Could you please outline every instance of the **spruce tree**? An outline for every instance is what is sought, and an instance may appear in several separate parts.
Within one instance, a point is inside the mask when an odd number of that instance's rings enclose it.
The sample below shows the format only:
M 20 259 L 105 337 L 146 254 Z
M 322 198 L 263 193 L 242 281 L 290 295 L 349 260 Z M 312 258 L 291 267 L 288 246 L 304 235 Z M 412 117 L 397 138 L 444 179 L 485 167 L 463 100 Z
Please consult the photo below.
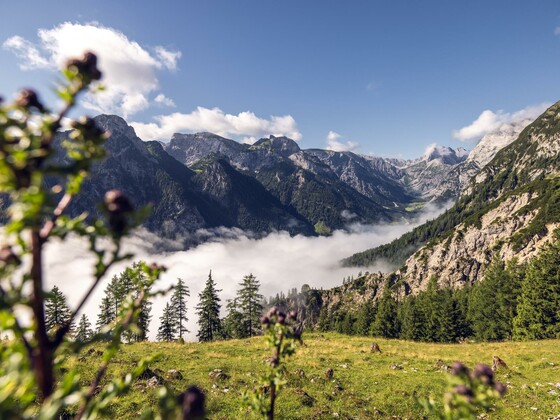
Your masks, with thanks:
M 60 289 L 55 284 L 45 300 L 45 322 L 47 331 L 54 332 L 67 323 L 71 316 L 71 312 L 66 302 L 66 298 Z
M 82 314 L 77 328 L 74 337 L 75 341 L 83 343 L 89 341 L 93 335 L 93 331 L 91 328 L 91 324 L 88 318 L 85 314 Z
M 399 307 L 399 319 L 401 326 L 401 331 L 399 337 L 404 339 L 418 341 L 422 340 L 425 336 L 426 321 L 424 312 L 421 309 L 418 304 L 419 298 L 415 296 L 407 296 L 401 303 Z
M 134 263 L 132 268 L 128 268 L 120 275 L 121 283 L 121 291 L 122 299 L 126 298 L 127 295 L 131 295 L 136 300 L 139 296 L 141 284 L 144 289 L 147 286 L 145 278 L 142 271 L 140 270 L 139 263 Z M 142 305 L 141 305 L 137 321 L 137 331 L 131 334 L 127 334 L 126 337 L 129 342 L 135 341 L 136 342 L 148 340 L 149 326 L 152 317 L 151 312 L 152 306 L 152 302 L 146 299 Z
M 251 274 L 245 276 L 240 284 L 241 288 L 237 291 L 237 302 L 239 310 L 243 317 L 243 337 L 251 337 L 257 334 L 260 330 L 260 322 L 259 320 L 263 310 L 262 299 L 263 301 L 263 296 L 259 292 L 260 284 L 256 277 Z M 295 290 L 294 296 L 297 295 L 297 289 L 293 289 Z
M 482 341 L 493 341 L 511 338 L 513 330 L 513 319 L 516 314 L 516 304 L 520 290 L 519 285 L 519 278 L 515 274 L 515 267 L 510 264 L 507 269 L 504 262 L 497 258 L 489 266 L 482 281 L 474 285 L 469 301 L 468 316 L 475 338 Z
M 376 308 L 376 313 L 374 321 L 371 325 L 370 330 L 371 335 L 376 336 L 381 336 L 387 338 L 397 338 L 399 333 L 399 326 L 397 312 L 397 302 L 393 297 L 390 288 L 390 281 L 387 281 L 384 288 L 382 296 L 377 303 Z
M 121 273 L 113 277 L 104 291 L 105 295 L 102 300 L 96 325 L 98 330 L 114 321 L 118 316 L 121 310 L 122 305 L 125 299 L 134 299 L 138 298 L 140 287 L 146 281 L 140 269 L 140 263 L 134 263 L 131 267 L 127 268 Z M 122 337 L 128 342 L 137 341 L 143 341 L 147 339 L 151 317 L 151 311 L 152 303 L 147 300 L 142 305 L 139 312 L 136 326 L 139 328 L 133 333 L 130 331 Z
M 514 337 L 518 339 L 543 339 L 560 337 L 560 230 L 556 230 L 552 243 L 542 249 L 538 256 L 531 260 L 521 286 L 521 295 L 519 304 L 517 308 L 517 315 L 514 320 Z
M 171 298 L 171 308 L 173 317 L 175 322 L 177 326 L 177 330 L 179 337 L 179 339 L 183 339 L 183 334 L 189 333 L 189 330 L 185 327 L 188 321 L 187 314 L 187 309 L 186 302 L 188 297 L 190 297 L 190 293 L 189 289 L 181 278 L 178 278 L 177 286 L 175 286 L 173 294 Z
M 199 303 L 196 307 L 196 313 L 199 317 L 198 321 L 199 329 L 197 336 L 199 341 L 203 342 L 217 340 L 220 336 L 221 332 L 220 307 L 221 309 L 220 300 L 218 294 L 221 290 L 216 290 L 216 284 L 212 278 L 211 271 L 210 272 L 204 288 L 199 295 Z
M 354 330 L 353 333 L 358 335 L 367 336 L 369 333 L 371 324 L 372 324 L 375 318 L 375 311 L 374 305 L 372 301 L 366 301 L 360 308 L 358 312 L 356 320 L 353 327 Z
M 226 306 L 227 312 L 226 316 L 223 321 L 223 329 L 224 337 L 230 339 L 236 339 L 245 337 L 244 320 L 243 314 L 240 312 L 238 304 L 237 299 L 228 300 Z
M 104 326 L 108 325 L 113 322 L 115 318 L 113 310 L 113 306 L 110 297 L 106 295 L 102 299 L 100 306 L 96 324 L 97 329 L 98 333 Z
M 178 326 L 175 319 L 173 307 L 168 302 L 164 308 L 162 316 L 160 318 L 160 324 L 157 335 L 157 340 L 162 341 L 174 341 L 178 330 Z

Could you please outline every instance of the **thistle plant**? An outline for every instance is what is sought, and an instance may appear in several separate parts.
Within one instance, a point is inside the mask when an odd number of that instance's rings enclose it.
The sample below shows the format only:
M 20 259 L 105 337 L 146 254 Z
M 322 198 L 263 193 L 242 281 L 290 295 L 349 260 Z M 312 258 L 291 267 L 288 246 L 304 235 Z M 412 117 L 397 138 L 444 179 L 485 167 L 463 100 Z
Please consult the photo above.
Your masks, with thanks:
M 301 334 L 300 330 L 296 325 L 297 315 L 295 311 L 291 311 L 287 315 L 282 311 L 275 307 L 269 310 L 267 314 L 260 319 L 261 323 L 267 345 L 272 349 L 272 354 L 267 360 L 267 370 L 261 380 L 261 386 L 252 392 L 245 393 L 243 397 L 245 404 L 264 417 L 270 420 L 274 419 L 275 405 L 279 390 L 286 383 L 285 376 L 285 368 L 283 364 L 284 360 L 295 353 L 296 347 L 296 343 L 302 343 Z
M 422 404 L 429 414 L 438 418 L 447 420 L 464 419 L 477 419 L 482 412 L 487 412 L 493 409 L 497 400 L 505 394 L 507 387 L 503 384 L 495 381 L 494 373 L 490 367 L 483 364 L 479 364 L 472 370 L 459 362 L 455 362 L 452 366 L 450 371 L 451 375 L 450 388 L 444 396 L 443 408 L 437 405 L 434 400 L 423 401 Z
M 8 337 L 0 349 L 0 418 L 52 418 L 73 409 L 78 418 L 90 418 L 100 415 L 114 397 L 128 388 L 135 376 L 143 370 L 147 360 L 142 360 L 134 371 L 103 386 L 102 381 L 110 361 L 117 351 L 123 333 L 134 329 L 140 309 L 146 300 L 158 293 L 149 291 L 164 268 L 144 263 L 135 266 L 138 278 L 138 294 L 125 301 L 115 322 L 88 340 L 72 342 L 68 339 L 69 331 L 92 294 L 112 265 L 131 257 L 121 251 L 121 240 L 138 222 L 145 212 L 136 210 L 124 194 L 114 190 L 106 193 L 103 205 L 105 218 L 97 219 L 86 213 L 71 218 L 66 213 L 95 161 L 105 156 L 103 145 L 108 136 L 91 118 L 69 119 L 69 115 L 79 95 L 90 90 L 101 77 L 95 54 L 87 53 L 82 58 L 69 60 L 64 69 L 56 92 L 62 103 L 61 109 L 55 113 L 42 103 L 35 91 L 24 88 L 12 103 L 4 103 L 0 98 L 0 220 L 5 224 L 0 233 L 0 335 Z M 45 314 L 45 299 L 48 295 L 45 288 L 43 260 L 45 247 L 49 241 L 66 239 L 70 235 L 77 235 L 89 243 L 89 250 L 95 258 L 92 280 L 83 279 L 84 294 L 73 306 L 65 322 L 49 335 Z M 59 369 L 64 360 L 77 355 L 84 345 L 102 340 L 106 346 L 93 382 L 83 386 L 74 370 Z M 60 132 L 63 122 L 73 129 L 63 141 Z

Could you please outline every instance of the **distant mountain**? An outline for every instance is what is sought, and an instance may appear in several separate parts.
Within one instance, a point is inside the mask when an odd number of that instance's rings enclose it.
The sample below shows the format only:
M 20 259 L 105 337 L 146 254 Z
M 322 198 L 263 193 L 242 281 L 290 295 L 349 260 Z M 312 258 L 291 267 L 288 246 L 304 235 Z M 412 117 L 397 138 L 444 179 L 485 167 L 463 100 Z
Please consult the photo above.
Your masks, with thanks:
M 429 278 L 436 275 L 443 282 L 456 286 L 464 282 L 473 282 L 481 279 L 490 261 L 496 256 L 505 261 L 514 257 L 522 261 L 538 253 L 543 244 L 551 240 L 553 231 L 560 226 L 560 102 L 553 105 L 531 124 L 522 130 L 517 139 L 499 151 L 470 181 L 465 192 L 453 207 L 437 218 L 428 222 L 389 244 L 354 255 L 344 262 L 349 265 L 363 266 L 371 264 L 380 259 L 391 262 L 401 269 L 395 275 L 412 291 L 424 288 Z M 487 153 L 474 152 L 466 162 L 483 162 Z M 485 144 L 487 140 L 477 150 L 491 150 Z
M 145 227 L 166 237 L 184 238 L 187 244 L 197 240 L 192 234 L 202 228 L 233 227 L 251 231 L 257 234 L 274 230 L 284 230 L 294 233 L 314 234 L 312 226 L 296 212 L 281 203 L 253 179 L 236 171 L 226 162 L 219 162 L 201 170 L 193 171 L 169 155 L 159 142 L 144 142 L 136 136 L 133 129 L 121 117 L 101 115 L 95 118 L 98 125 L 112 133 L 105 145 L 109 156 L 96 165 L 69 210 L 73 215 L 86 211 L 96 214 L 100 211 L 98 206 L 107 190 L 117 188 L 125 192 L 137 207 L 152 205 L 150 216 L 144 223 Z
M 295 141 L 287 138 L 271 136 L 259 140 L 252 145 L 245 145 L 207 133 L 197 134 L 175 134 L 169 143 L 164 146 L 166 151 L 178 160 L 193 169 L 212 161 L 224 160 L 237 170 L 255 179 L 284 205 L 294 209 L 314 226 L 318 223 L 324 224 L 328 229 L 341 229 L 350 222 L 372 223 L 397 219 L 406 215 L 405 206 L 416 199 L 415 195 L 408 192 L 405 186 L 384 172 L 398 173 L 398 169 L 388 163 L 365 158 L 348 152 L 335 152 L 319 150 L 301 150 Z
M 462 148 L 455 150 L 449 147 L 433 145 L 426 150 L 425 155 L 420 158 L 415 160 L 400 162 L 399 168 L 402 174 L 400 181 L 407 186 L 409 190 L 416 192 L 424 201 L 437 201 L 442 202 L 456 199 L 461 190 L 460 178 L 457 170 L 467 158 L 466 150 Z
M 92 175 L 84 184 L 82 192 L 69 209 L 72 214 L 88 211 L 98 213 L 97 205 L 109 188 L 120 188 L 139 206 L 150 204 L 154 207 L 144 226 L 165 237 L 184 238 L 186 244 L 198 241 L 196 232 L 202 229 L 239 228 L 258 235 L 280 230 L 308 235 L 327 233 L 354 223 L 367 224 L 405 219 L 413 216 L 425 202 L 455 200 L 468 179 L 479 171 L 479 162 L 496 148 L 481 145 L 478 154 L 467 155 L 465 150 L 439 146 L 430 147 L 422 158 L 411 160 L 401 160 L 316 149 L 302 150 L 296 142 L 288 138 L 271 136 L 259 140 L 252 145 L 244 144 L 210 133 L 176 134 L 167 142 L 143 142 L 121 117 L 100 114 L 95 121 L 112 134 L 106 143 L 107 159 L 95 165 Z

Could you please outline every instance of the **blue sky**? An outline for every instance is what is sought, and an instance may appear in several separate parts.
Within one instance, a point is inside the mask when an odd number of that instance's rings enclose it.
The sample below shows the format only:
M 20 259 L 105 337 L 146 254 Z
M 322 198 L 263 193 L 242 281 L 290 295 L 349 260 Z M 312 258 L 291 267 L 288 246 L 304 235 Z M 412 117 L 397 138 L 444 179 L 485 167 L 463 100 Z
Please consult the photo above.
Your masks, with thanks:
M 169 137 L 172 131 L 211 131 L 246 142 L 267 134 L 287 134 L 299 140 L 302 148 L 325 147 L 328 136 L 331 146 L 386 156 L 416 157 L 431 143 L 472 148 L 478 138 L 499 123 L 539 112 L 545 105 L 560 100 L 558 70 L 560 66 L 560 2 L 556 1 L 355 1 L 157 1 L 57 1 L 55 8 L 42 1 L 3 3 L 0 30 L 0 92 L 8 97 L 20 87 L 34 85 L 47 97 L 56 75 L 54 68 L 69 52 L 79 48 L 80 41 L 104 50 L 98 53 L 109 67 L 105 71 L 110 92 L 104 97 L 85 99 L 89 114 L 103 111 L 123 113 L 145 139 Z

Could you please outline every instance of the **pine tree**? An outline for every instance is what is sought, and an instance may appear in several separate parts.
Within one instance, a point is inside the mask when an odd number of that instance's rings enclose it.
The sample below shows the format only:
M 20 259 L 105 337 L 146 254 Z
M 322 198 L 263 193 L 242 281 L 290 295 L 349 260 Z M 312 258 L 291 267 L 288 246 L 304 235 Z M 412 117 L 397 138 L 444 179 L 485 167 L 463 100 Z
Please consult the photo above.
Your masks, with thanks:
M 93 335 L 93 331 L 91 328 L 91 324 L 88 318 L 85 314 L 82 314 L 77 328 L 74 337 L 75 341 L 83 343 L 89 341 Z
M 181 278 L 178 278 L 177 286 L 175 286 L 173 294 L 171 300 L 171 304 L 172 314 L 177 327 L 179 339 L 183 339 L 183 334 L 189 333 L 189 330 L 185 327 L 188 321 L 187 314 L 187 307 L 186 305 L 187 297 L 190 297 L 190 293 L 189 289 Z
M 328 310 L 326 306 L 323 306 L 320 310 L 318 321 L 318 327 L 321 332 L 331 331 L 333 328 L 333 324 L 331 314 Z
M 399 319 L 401 326 L 401 332 L 399 337 L 405 339 L 419 341 L 425 337 L 425 333 L 426 321 L 424 312 L 420 308 L 418 304 L 419 298 L 415 296 L 407 296 L 401 303 L 399 307 Z
M 346 312 L 342 320 L 340 328 L 340 332 L 344 334 L 351 335 L 353 334 L 354 330 L 354 318 L 350 312 Z
M 240 284 L 241 288 L 237 291 L 237 303 L 243 318 L 243 338 L 247 337 L 251 337 L 257 334 L 260 330 L 260 322 L 259 320 L 263 310 L 263 306 L 262 304 L 263 296 L 257 292 L 259 292 L 260 284 L 256 277 L 251 274 L 245 276 Z M 297 289 L 293 289 L 292 293 L 293 297 L 297 295 Z
M 228 300 L 226 306 L 227 314 L 223 321 L 223 327 L 224 337 L 228 339 L 236 339 L 245 337 L 245 331 L 243 325 L 243 315 L 240 311 L 238 305 L 237 298 L 232 300 Z
M 222 290 L 217 290 L 210 271 L 204 289 L 199 295 L 199 303 L 196 307 L 196 313 L 199 317 L 198 323 L 199 329 L 197 336 L 201 342 L 212 341 L 220 337 L 221 332 L 220 307 L 221 309 L 220 300 L 218 293 Z
M 538 256 L 531 260 L 521 286 L 521 295 L 519 304 L 517 308 L 517 315 L 514 320 L 514 337 L 518 339 L 538 339 L 555 338 L 560 336 L 560 230 L 556 230 L 553 242 L 542 249 Z
M 516 314 L 516 305 L 520 289 L 520 279 L 516 272 L 515 265 L 509 264 L 507 270 L 504 263 L 499 259 L 495 259 L 489 266 L 485 273 L 484 279 L 473 287 L 469 302 L 469 308 L 468 315 L 475 338 L 482 341 L 493 341 L 511 338 L 513 330 L 513 320 Z
M 135 263 L 131 268 L 127 268 L 124 273 L 121 274 L 121 295 L 125 297 L 121 298 L 124 299 L 128 295 L 132 295 L 133 299 L 138 299 L 141 288 L 139 287 L 141 284 L 144 289 L 149 291 L 149 288 L 146 289 L 146 279 L 139 267 L 139 263 Z M 140 309 L 136 323 L 138 330 L 132 334 L 125 335 L 129 342 L 135 341 L 136 342 L 145 341 L 148 339 L 149 325 L 152 318 L 151 314 L 152 302 L 148 300 L 145 300 Z
M 375 309 L 374 305 L 372 301 L 366 301 L 360 308 L 358 312 L 356 321 L 354 324 L 354 333 L 358 335 L 367 336 L 369 333 L 371 324 L 372 324 L 375 318 Z
M 98 331 L 100 331 L 104 326 L 108 325 L 113 322 L 115 318 L 113 310 L 113 306 L 109 296 L 105 295 L 102 299 L 100 306 L 100 311 L 98 314 L 96 325 Z
M 45 321 L 47 330 L 52 333 L 64 325 L 70 320 L 71 312 L 66 302 L 66 298 L 60 289 L 55 285 L 45 300 Z
M 120 313 L 123 302 L 128 298 L 137 299 L 140 287 L 145 280 L 139 267 L 139 263 L 135 263 L 130 267 L 126 268 L 123 272 L 118 275 L 113 277 L 105 290 L 105 295 L 102 300 L 96 324 L 98 330 L 114 321 Z M 143 303 L 138 315 L 137 324 L 137 331 L 133 333 L 130 331 L 124 335 L 124 339 L 129 342 L 136 341 L 143 341 L 147 339 L 151 317 L 151 311 L 152 303 L 148 300 Z
M 374 321 L 371 325 L 370 330 L 371 335 L 389 338 L 394 338 L 398 337 L 399 331 L 399 326 L 397 312 L 397 303 L 391 293 L 389 280 L 387 281 L 382 296 L 377 303 L 376 308 L 376 315 Z
M 178 330 L 178 325 L 175 318 L 174 313 L 174 308 L 168 302 L 164 308 L 162 316 L 160 318 L 160 324 L 157 335 L 157 340 L 164 341 L 174 341 Z

